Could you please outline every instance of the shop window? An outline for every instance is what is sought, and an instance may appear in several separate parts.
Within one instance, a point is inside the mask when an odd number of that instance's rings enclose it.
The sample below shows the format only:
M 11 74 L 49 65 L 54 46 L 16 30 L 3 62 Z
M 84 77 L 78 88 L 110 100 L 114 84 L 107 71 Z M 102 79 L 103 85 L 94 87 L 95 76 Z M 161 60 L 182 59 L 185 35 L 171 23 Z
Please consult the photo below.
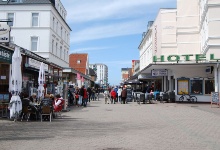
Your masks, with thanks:
M 10 22 L 8 22 L 9 27 L 10 26 L 13 26 L 14 24 L 14 13 L 8 13 L 8 20 L 12 21 Z
M 184 93 L 187 94 L 189 94 L 189 79 L 187 78 L 181 78 L 177 79 L 177 88 L 178 92 L 177 90 L 178 95 L 180 95 Z
M 38 27 L 39 25 L 38 26 L 39 18 L 39 13 L 32 13 L 32 27 Z
M 211 94 L 211 92 L 214 92 L 215 88 L 214 80 L 205 80 L 205 94 Z
M 196 94 L 201 95 L 203 94 L 203 80 L 191 80 L 191 85 L 190 83 L 191 88 L 189 89 L 191 89 L 190 93 L 192 94 Z

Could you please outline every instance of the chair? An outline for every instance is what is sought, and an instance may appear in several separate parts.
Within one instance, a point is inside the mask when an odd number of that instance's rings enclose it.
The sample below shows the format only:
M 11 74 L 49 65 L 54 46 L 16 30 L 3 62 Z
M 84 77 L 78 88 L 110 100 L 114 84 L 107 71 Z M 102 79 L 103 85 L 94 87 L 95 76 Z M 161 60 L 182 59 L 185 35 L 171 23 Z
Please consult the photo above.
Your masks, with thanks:
M 66 100 L 62 100 L 62 101 L 59 105 L 54 107 L 54 112 L 56 115 L 57 117 L 58 115 L 62 118 L 61 112 L 63 108 L 64 102 Z
M 27 121 L 29 121 L 31 112 L 31 110 L 29 106 L 22 106 L 22 112 L 21 121 L 23 121 L 25 115 L 27 117 Z
M 41 112 L 40 116 L 41 114 L 41 123 L 42 121 L 43 116 L 50 116 L 50 123 L 52 119 L 52 114 L 51 107 L 49 106 L 42 106 Z

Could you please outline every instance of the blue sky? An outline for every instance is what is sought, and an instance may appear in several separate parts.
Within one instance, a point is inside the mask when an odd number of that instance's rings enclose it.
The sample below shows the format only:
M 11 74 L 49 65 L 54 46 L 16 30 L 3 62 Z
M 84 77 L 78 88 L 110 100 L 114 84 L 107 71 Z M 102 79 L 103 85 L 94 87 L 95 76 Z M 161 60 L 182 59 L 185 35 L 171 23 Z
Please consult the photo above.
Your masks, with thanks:
M 107 64 L 109 71 L 109 83 L 112 85 L 118 85 L 121 80 L 121 68 L 131 68 L 131 60 L 139 60 L 139 54 L 138 47 L 141 41 L 142 37 L 142 33 L 147 30 L 147 23 L 154 20 L 160 8 L 176 8 L 176 0 L 61 0 L 64 6 L 67 11 L 67 22 L 72 30 L 70 40 L 70 53 L 89 53 L 89 64 L 100 63 Z

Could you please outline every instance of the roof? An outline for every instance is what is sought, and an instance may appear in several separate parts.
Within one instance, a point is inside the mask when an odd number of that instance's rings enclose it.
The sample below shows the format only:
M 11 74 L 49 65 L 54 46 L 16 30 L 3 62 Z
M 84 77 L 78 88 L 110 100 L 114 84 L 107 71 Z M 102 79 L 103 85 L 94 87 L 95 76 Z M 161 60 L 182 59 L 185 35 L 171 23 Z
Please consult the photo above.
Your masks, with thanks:
M 51 4 L 51 3 L 55 4 L 55 2 L 52 2 L 55 0 L 24 0 L 21 2 L 17 2 L 14 0 L 15 1 L 11 0 L 8 2 L 9 1 L 4 1 L 0 0 L 0 4 L 15 4 L 13 5 L 18 4 L 16 5 L 21 4 Z

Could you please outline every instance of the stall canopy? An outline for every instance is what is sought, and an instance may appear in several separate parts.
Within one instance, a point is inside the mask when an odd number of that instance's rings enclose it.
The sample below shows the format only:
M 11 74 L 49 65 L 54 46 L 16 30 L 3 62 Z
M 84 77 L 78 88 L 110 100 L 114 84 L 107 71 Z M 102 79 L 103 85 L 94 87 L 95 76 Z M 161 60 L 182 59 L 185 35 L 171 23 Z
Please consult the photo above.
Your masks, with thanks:
M 138 80 L 139 79 L 135 79 L 133 80 L 128 80 L 124 82 L 125 85 L 132 84 L 140 84 L 144 83 Z

